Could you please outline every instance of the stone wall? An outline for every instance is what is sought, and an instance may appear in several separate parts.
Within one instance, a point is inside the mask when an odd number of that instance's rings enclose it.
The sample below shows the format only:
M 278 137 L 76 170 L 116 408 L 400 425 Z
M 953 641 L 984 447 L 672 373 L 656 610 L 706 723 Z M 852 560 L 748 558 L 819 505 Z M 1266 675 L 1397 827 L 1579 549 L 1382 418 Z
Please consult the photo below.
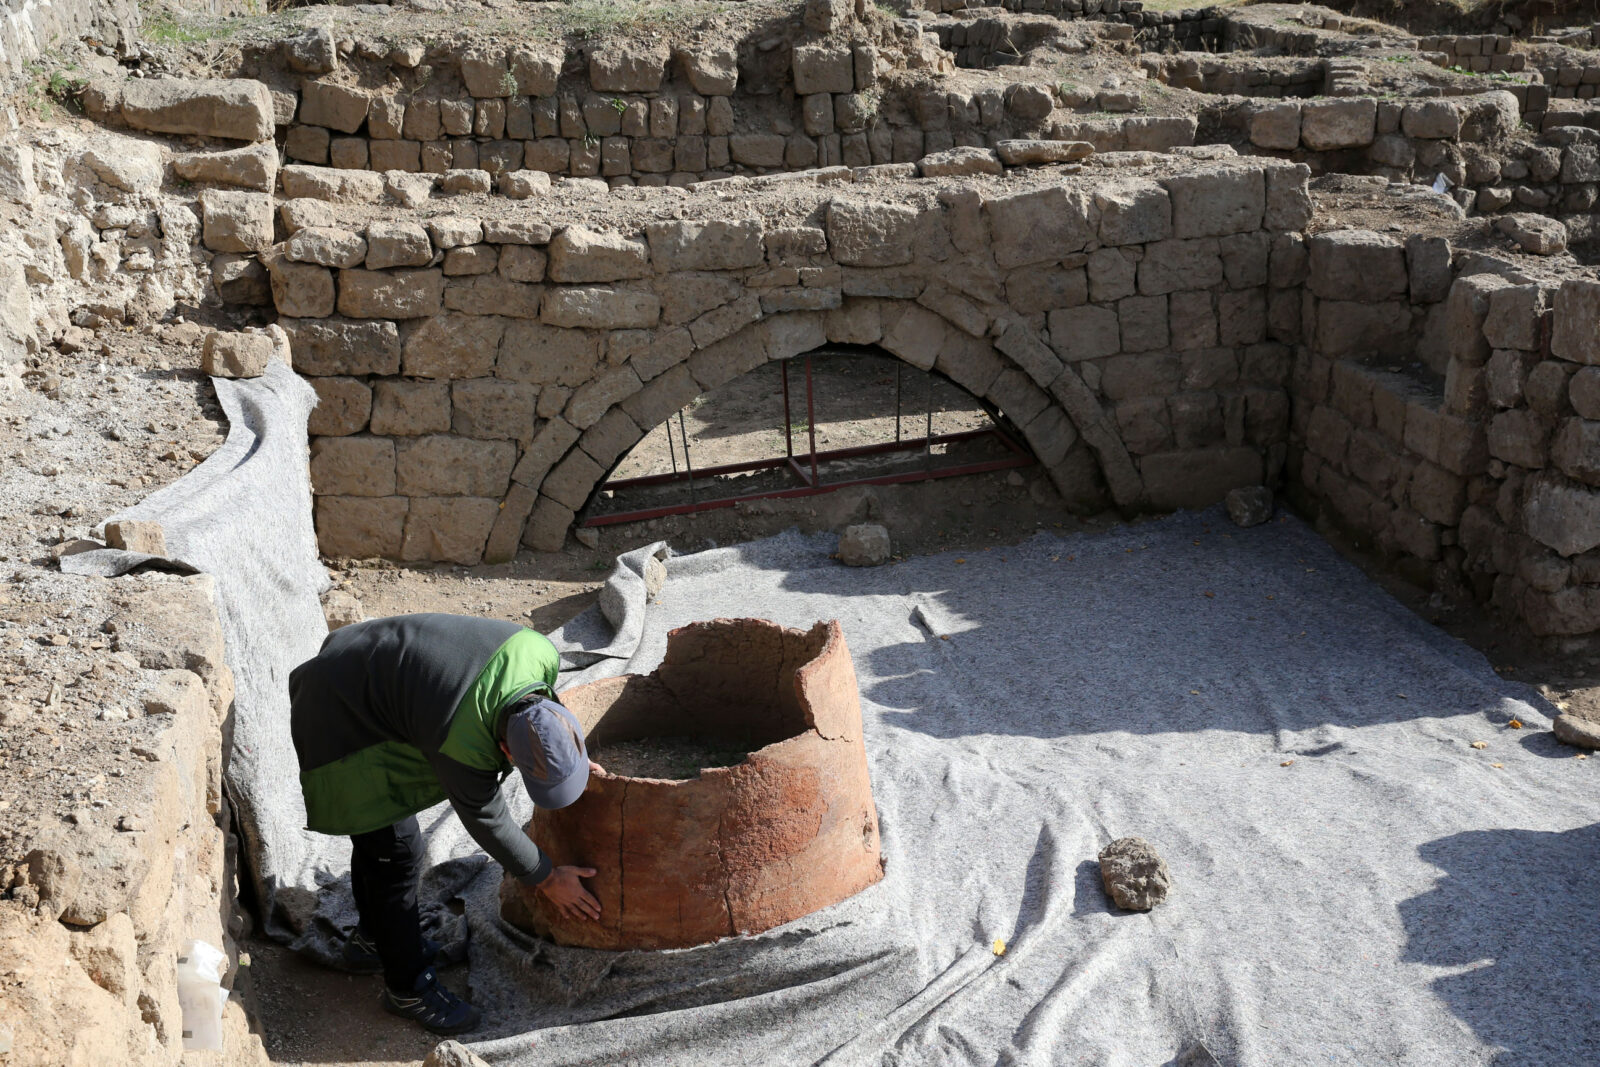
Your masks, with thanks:
M 1511 50 L 1518 40 L 1510 35 L 1450 35 L 1423 37 L 1417 40 L 1416 46 L 1425 58 L 1442 67 L 1456 66 L 1474 73 L 1520 72 L 1528 68 L 1528 55 Z M 1547 84 L 1556 84 L 1548 79 Z
M 1364 172 L 1397 181 L 1430 184 L 1441 174 L 1462 206 L 1487 215 L 1506 211 L 1535 212 L 1562 219 L 1576 241 L 1593 239 L 1592 213 L 1600 180 L 1600 143 L 1593 131 L 1577 126 L 1553 127 L 1536 142 L 1510 139 L 1518 129 L 1514 93 L 1497 91 L 1469 96 L 1403 102 L 1363 98 L 1292 101 L 1221 110 L 1207 116 L 1209 127 L 1234 125 L 1255 150 L 1309 163 L 1315 172 Z
M 1310 240 L 1305 309 L 1306 342 L 1297 353 L 1292 390 L 1295 404 L 1289 486 L 1303 508 L 1321 513 L 1391 560 L 1412 580 L 1451 593 L 1490 601 L 1523 618 L 1537 635 L 1560 635 L 1600 631 L 1600 376 L 1600 346 L 1595 345 L 1600 283 L 1576 278 L 1558 286 L 1495 273 L 1461 273 L 1493 264 L 1457 263 L 1443 239 L 1400 239 L 1366 231 L 1338 231 Z
M 478 202 L 477 215 L 390 218 L 356 230 L 308 226 L 266 253 L 276 305 L 297 365 L 324 398 L 313 418 L 312 469 L 320 544 L 327 555 L 475 561 L 509 558 L 519 544 L 558 549 L 575 517 L 611 466 L 650 429 L 702 393 L 774 359 L 787 359 L 831 342 L 877 345 L 920 368 L 938 371 L 995 406 L 1015 424 L 1068 500 L 1082 507 L 1170 508 L 1214 503 L 1230 488 L 1277 477 L 1287 441 L 1289 345 L 1297 339 L 1298 293 L 1277 285 L 1311 211 L 1303 166 L 1258 161 L 1194 166 L 1163 177 L 1094 179 L 1019 170 L 1004 178 L 886 184 L 870 170 L 756 180 L 742 187 L 750 217 L 732 218 L 716 183 L 698 194 L 634 191 L 628 201 L 676 218 L 619 228 L 608 205 L 568 203 L 560 222 L 547 209 Z M 763 188 L 781 194 L 782 209 L 761 216 Z
M 92 33 L 110 46 L 134 41 L 140 21 L 138 5 L 127 0 L 0 0 L 0 87 L 8 86 L 45 53 L 71 40 Z M 9 109 L 0 110 L 0 134 L 16 127 L 19 118 Z
M 926 43 L 871 36 L 864 29 L 860 38 L 797 39 L 767 85 L 740 86 L 740 59 L 732 49 L 702 53 L 593 49 L 586 54 L 532 46 L 389 56 L 303 79 L 274 91 L 288 161 L 342 169 L 436 173 L 481 169 L 493 178 L 520 170 L 606 179 L 612 184 L 679 185 L 721 177 L 842 165 L 851 167 L 909 162 L 955 146 L 991 146 L 1001 140 L 1047 134 L 1054 110 L 1092 101 L 1063 101 L 1058 88 L 1026 82 L 960 92 L 887 83 L 890 68 L 950 62 L 932 33 Z
M 221 785 L 234 685 L 224 655 L 209 577 L 145 576 L 121 578 L 111 598 L 116 609 L 104 625 L 112 656 L 142 675 L 143 718 L 131 744 L 98 767 L 77 769 L 94 780 L 95 812 L 36 844 L 19 868 L 0 871 L 11 892 L 0 908 L 0 1018 L 9 1041 L 6 1063 L 91 1065 L 266 1064 L 266 1055 L 237 998 L 229 999 L 224 1018 L 224 1053 L 183 1053 L 176 963 L 183 943 L 195 937 L 225 950 L 234 962 L 243 919 L 237 908 L 237 843 L 227 831 L 231 819 Z

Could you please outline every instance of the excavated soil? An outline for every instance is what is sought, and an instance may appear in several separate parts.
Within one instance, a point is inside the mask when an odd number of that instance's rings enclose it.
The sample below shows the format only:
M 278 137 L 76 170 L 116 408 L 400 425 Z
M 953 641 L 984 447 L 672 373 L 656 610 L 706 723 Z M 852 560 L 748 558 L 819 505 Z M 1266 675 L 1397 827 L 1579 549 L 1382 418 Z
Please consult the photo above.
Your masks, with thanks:
M 590 752 L 591 759 L 615 776 L 677 780 L 697 777 L 702 769 L 731 766 L 743 761 L 749 752 L 713 740 L 684 736 L 663 736 L 612 742 L 597 747 Z

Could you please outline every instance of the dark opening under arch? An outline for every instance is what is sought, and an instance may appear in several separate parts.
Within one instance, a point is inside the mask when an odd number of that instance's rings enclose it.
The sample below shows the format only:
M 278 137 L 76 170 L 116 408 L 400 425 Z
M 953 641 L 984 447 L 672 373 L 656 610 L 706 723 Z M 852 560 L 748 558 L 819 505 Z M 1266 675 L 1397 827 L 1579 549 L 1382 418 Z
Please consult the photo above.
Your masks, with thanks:
M 922 370 L 874 345 L 827 344 L 791 358 L 769 362 L 700 395 L 653 428 L 599 480 L 578 518 L 581 525 L 598 526 L 727 507 L 746 500 L 812 496 L 852 486 L 921 481 L 1028 466 L 1037 462 L 1018 428 L 1000 410 L 935 370 Z

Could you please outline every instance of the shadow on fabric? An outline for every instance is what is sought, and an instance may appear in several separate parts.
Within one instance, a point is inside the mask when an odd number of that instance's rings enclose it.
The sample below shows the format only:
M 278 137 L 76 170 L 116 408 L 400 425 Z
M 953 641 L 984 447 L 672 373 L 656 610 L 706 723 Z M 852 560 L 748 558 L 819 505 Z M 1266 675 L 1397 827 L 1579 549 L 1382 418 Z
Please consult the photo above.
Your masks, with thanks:
M 1471 969 L 1433 981 L 1433 990 L 1482 1041 L 1504 1048 L 1495 1067 L 1529 1064 L 1600 1064 L 1600 952 L 1586 924 L 1600 894 L 1600 828 L 1599 824 L 1562 832 L 1503 829 L 1465 832 L 1431 841 L 1419 850 L 1420 857 L 1445 872 L 1435 887 L 1398 905 L 1408 940 L 1402 960 L 1430 965 Z

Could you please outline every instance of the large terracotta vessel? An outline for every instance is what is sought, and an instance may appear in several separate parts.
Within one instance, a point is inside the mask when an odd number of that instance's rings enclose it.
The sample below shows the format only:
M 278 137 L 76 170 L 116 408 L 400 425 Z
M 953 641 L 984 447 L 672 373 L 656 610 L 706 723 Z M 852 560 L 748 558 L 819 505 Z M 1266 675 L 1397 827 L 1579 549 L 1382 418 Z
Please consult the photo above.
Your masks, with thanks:
M 599 873 L 587 883 L 604 910 L 599 922 L 569 920 L 550 907 L 542 895 L 507 878 L 501 888 L 502 915 L 513 925 L 561 944 L 606 949 L 688 947 L 735 935 L 761 932 L 853 895 L 882 878 L 878 829 L 863 741 L 856 677 L 841 629 L 835 620 L 801 631 L 758 619 L 717 619 L 671 631 L 663 664 L 648 676 L 627 675 L 565 690 L 560 697 L 584 726 L 591 751 L 613 741 L 685 735 L 749 751 L 737 765 L 702 769 L 696 778 L 672 780 L 594 774 L 583 797 L 566 809 L 536 812 L 526 830 L 557 865 L 592 866 Z

